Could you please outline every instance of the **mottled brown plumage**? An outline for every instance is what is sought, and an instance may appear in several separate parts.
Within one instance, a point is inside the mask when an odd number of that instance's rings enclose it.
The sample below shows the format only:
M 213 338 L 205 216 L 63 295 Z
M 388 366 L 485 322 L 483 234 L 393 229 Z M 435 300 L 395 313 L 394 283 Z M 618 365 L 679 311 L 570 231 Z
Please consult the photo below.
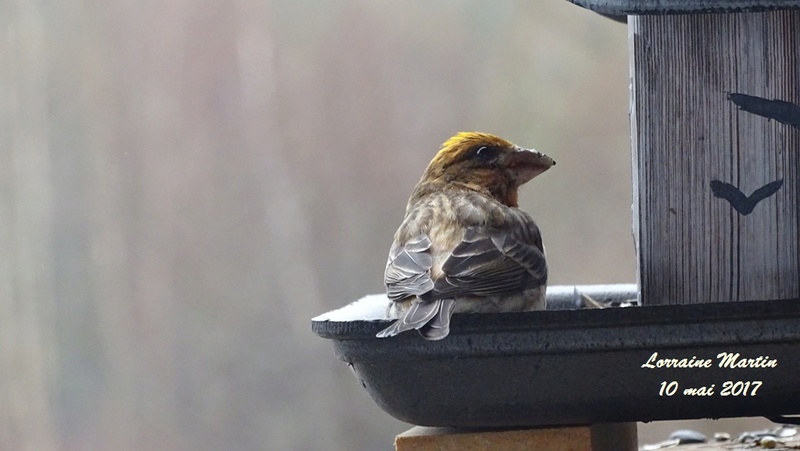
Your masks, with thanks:
M 442 339 L 449 333 L 450 316 L 454 312 L 492 312 L 544 309 L 547 269 L 540 232 L 529 215 L 518 209 L 518 187 L 555 164 L 552 159 L 538 152 L 521 148 L 491 134 L 471 132 L 457 134 L 444 143 L 425 171 L 409 199 L 404 220 L 394 237 L 385 273 L 386 294 L 393 302 L 392 311 L 399 319 L 377 336 L 383 338 L 416 328 L 426 339 Z

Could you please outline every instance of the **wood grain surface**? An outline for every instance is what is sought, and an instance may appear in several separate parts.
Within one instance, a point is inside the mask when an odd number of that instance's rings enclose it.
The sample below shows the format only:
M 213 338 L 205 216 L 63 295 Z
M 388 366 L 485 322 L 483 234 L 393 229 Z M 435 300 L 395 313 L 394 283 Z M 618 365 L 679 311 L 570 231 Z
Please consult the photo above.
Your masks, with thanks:
M 634 230 L 637 252 L 643 305 L 678 304 L 793 298 L 800 296 L 800 260 L 798 256 L 800 224 L 800 132 L 786 117 L 800 101 L 800 11 L 777 11 L 758 13 L 629 17 L 629 40 L 631 56 L 631 110 L 634 188 Z M 750 101 L 749 112 L 733 101 Z M 770 117 L 770 109 L 783 108 Z

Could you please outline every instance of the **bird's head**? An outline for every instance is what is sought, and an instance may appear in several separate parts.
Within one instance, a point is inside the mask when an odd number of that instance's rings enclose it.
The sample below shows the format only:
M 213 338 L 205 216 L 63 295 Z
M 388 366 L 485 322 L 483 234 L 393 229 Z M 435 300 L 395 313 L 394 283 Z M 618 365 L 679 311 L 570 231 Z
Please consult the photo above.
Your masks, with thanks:
M 488 193 L 508 206 L 517 207 L 517 188 L 548 169 L 555 164 L 553 159 L 535 150 L 521 148 L 508 141 L 490 134 L 475 132 L 461 132 L 448 139 L 442 146 L 427 168 L 420 183 L 434 183 L 457 184 L 469 189 Z

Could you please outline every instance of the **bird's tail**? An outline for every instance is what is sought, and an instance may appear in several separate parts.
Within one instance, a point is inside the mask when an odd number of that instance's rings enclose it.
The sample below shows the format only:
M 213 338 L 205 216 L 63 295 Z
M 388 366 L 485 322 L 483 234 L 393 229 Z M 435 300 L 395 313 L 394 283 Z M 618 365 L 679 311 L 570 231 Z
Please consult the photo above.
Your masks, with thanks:
M 376 337 L 381 338 L 391 337 L 403 332 L 414 329 L 418 331 L 426 340 L 439 340 L 445 338 L 449 333 L 449 328 L 450 320 L 455 304 L 455 299 L 442 299 L 431 302 L 425 302 L 417 298 L 403 316 L 391 325 L 377 334 Z

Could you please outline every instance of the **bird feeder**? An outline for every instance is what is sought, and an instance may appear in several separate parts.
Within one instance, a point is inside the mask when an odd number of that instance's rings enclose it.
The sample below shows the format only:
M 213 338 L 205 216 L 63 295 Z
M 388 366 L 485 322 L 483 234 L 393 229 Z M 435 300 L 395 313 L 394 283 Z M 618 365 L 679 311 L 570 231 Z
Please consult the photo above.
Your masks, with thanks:
M 382 341 L 374 337 L 389 321 L 312 321 L 313 332 L 334 342 L 336 355 L 349 364 L 372 397 L 384 410 L 404 421 L 423 426 L 494 427 L 581 425 L 615 422 L 754 416 L 780 417 L 800 412 L 800 104 L 800 1 L 569 0 L 604 15 L 628 19 L 631 80 L 631 137 L 633 160 L 633 220 L 639 279 L 633 294 L 641 303 L 638 307 L 453 316 L 450 337 L 438 342 L 425 341 L 414 333 Z M 609 294 L 628 289 L 610 287 Z

